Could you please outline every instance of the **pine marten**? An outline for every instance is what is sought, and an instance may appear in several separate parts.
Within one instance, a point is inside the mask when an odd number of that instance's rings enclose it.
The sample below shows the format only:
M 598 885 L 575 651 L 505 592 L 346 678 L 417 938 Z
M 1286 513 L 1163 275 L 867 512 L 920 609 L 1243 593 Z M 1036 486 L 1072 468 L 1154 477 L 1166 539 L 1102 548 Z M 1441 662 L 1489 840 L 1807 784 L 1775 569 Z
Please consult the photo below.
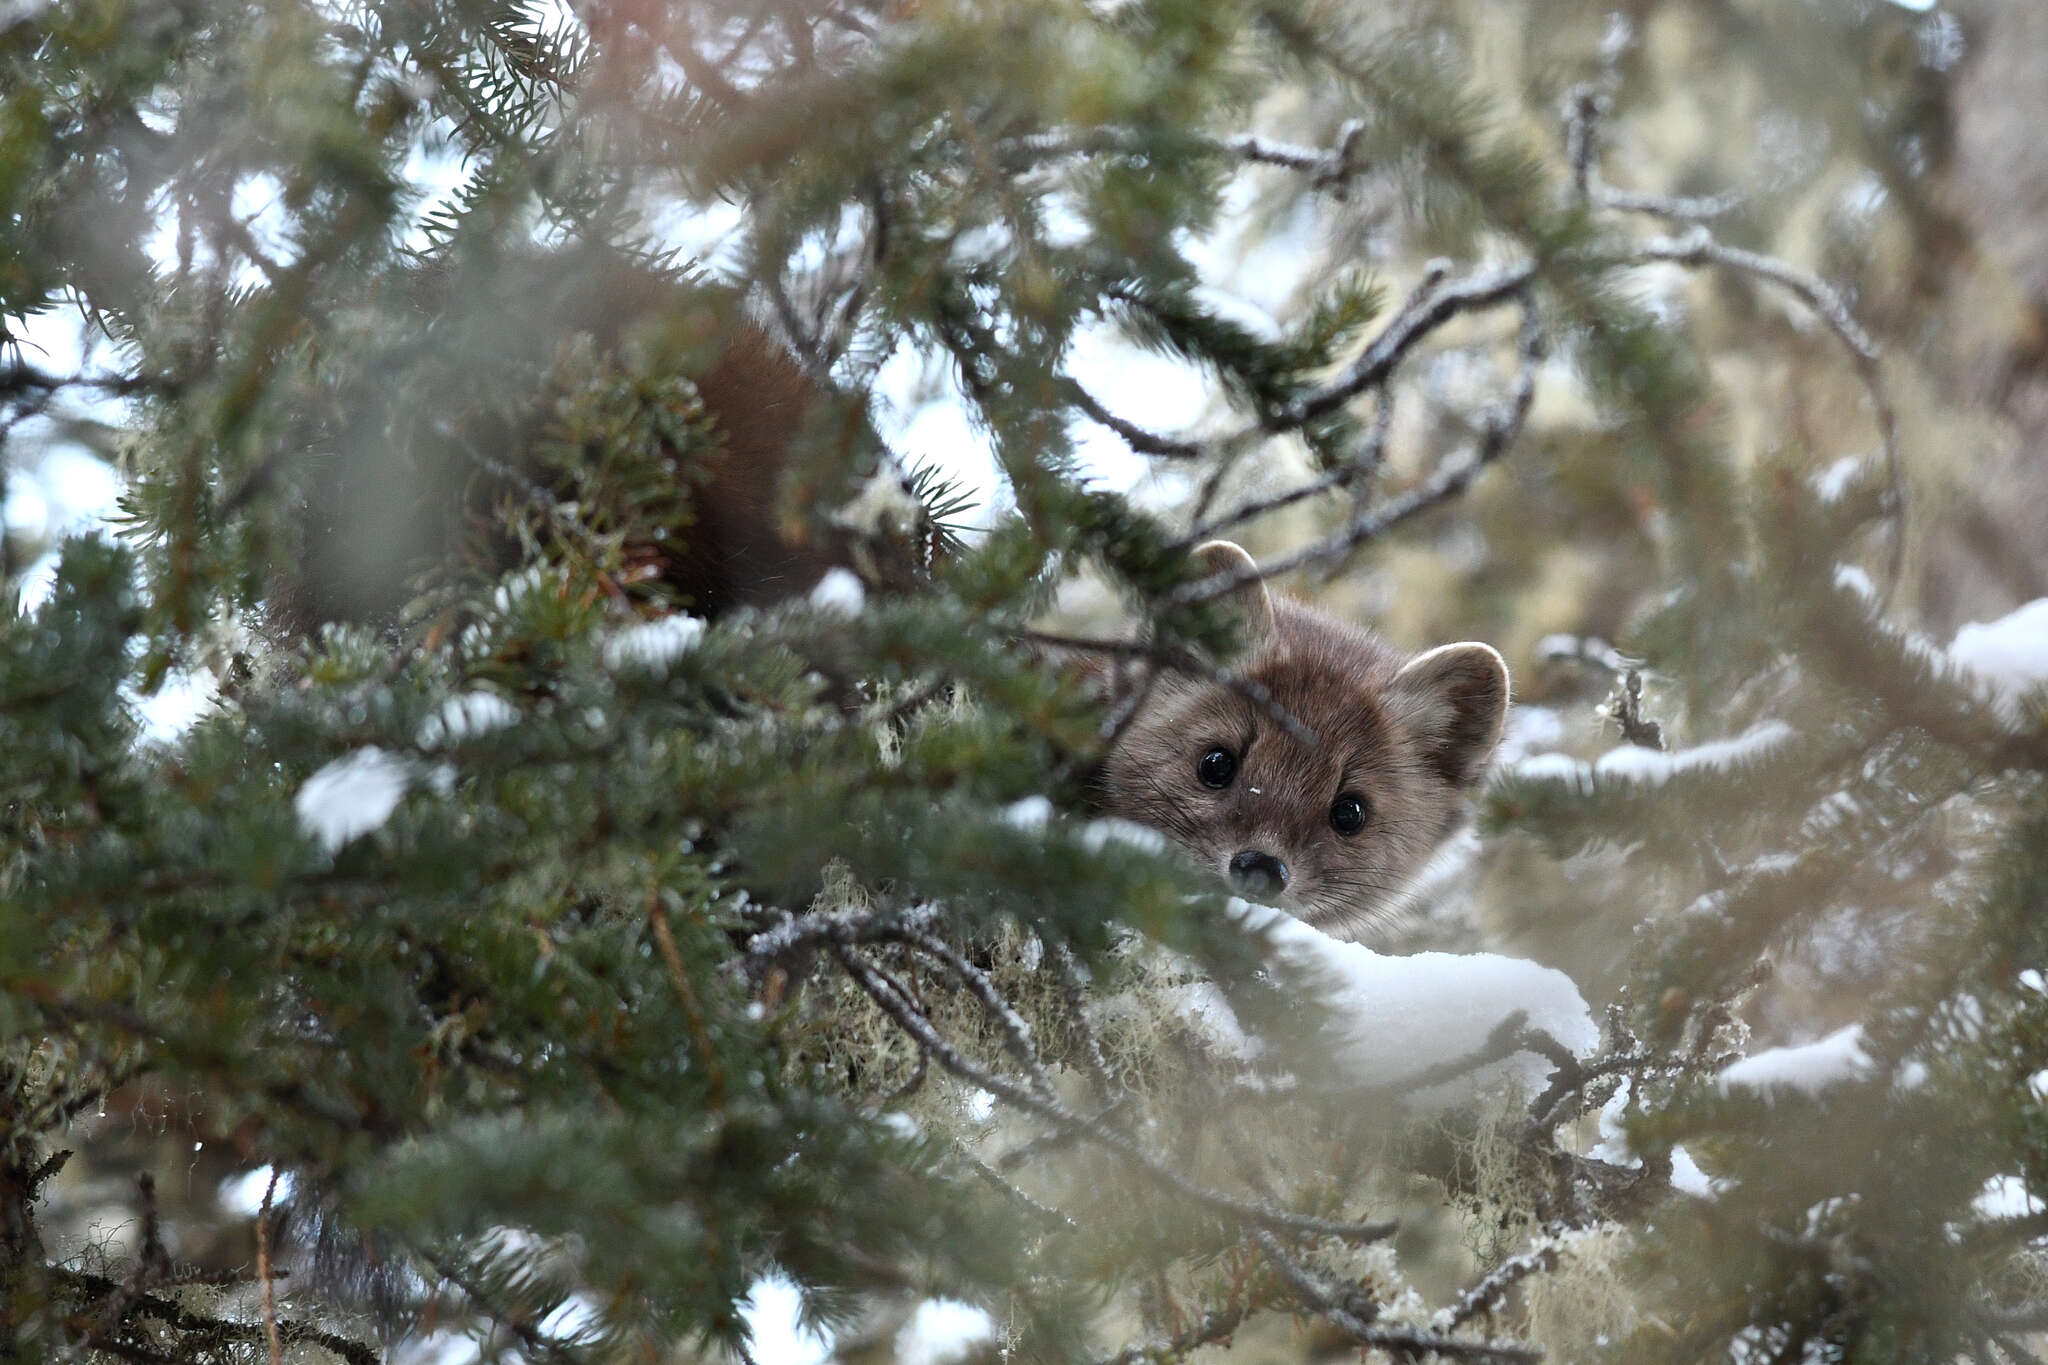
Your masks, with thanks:
M 1273 596 L 1255 579 L 1236 594 L 1247 623 L 1248 648 L 1235 671 L 1270 696 L 1271 707 L 1215 680 L 1171 671 L 1154 680 L 1147 699 L 1105 761 L 1102 784 L 1110 813 L 1162 831 L 1249 898 L 1285 907 L 1309 923 L 1344 938 L 1362 933 L 1453 829 L 1503 730 L 1510 682 L 1501 655 L 1480 642 L 1445 645 L 1411 658 L 1373 635 L 1297 602 Z M 1212 575 L 1256 573 L 1255 561 L 1236 544 L 1216 540 L 1195 550 Z M 1314 735 L 1311 744 L 1278 722 L 1274 706 Z
M 797 500 L 784 497 L 800 470 L 885 467 L 858 408 L 823 391 L 780 344 L 726 301 L 601 254 L 563 252 L 515 283 L 502 265 L 477 281 L 427 276 L 415 287 L 423 334 L 451 353 L 449 384 L 420 410 L 416 375 L 403 387 L 367 388 L 335 406 L 349 417 L 319 433 L 323 458 L 304 487 L 303 543 L 278 594 L 280 617 L 298 635 L 329 619 L 391 623 L 425 571 L 466 561 L 503 568 L 516 547 L 490 541 L 490 506 L 550 472 L 525 454 L 548 429 L 546 412 L 503 412 L 456 385 L 465 363 L 486 374 L 551 373 L 551 358 L 578 337 L 602 352 L 698 363 L 684 420 L 711 428 L 673 478 L 687 483 L 688 521 L 680 535 L 647 548 L 646 566 L 685 609 L 704 617 L 807 592 L 829 568 L 855 565 L 873 582 L 878 558 L 828 515 L 855 491 L 825 474 Z M 1412 659 L 1371 635 L 1250 583 L 1237 593 L 1251 637 L 1238 671 L 1316 736 L 1307 744 L 1240 692 L 1193 674 L 1165 672 L 1102 765 L 1098 788 L 1109 813 L 1161 831 L 1250 896 L 1288 907 L 1316 926 L 1344 934 L 1365 928 L 1452 828 L 1502 730 L 1509 683 L 1500 655 L 1482 643 L 1442 646 Z M 1214 541 L 1196 551 L 1212 572 L 1256 573 L 1251 558 L 1236 545 Z

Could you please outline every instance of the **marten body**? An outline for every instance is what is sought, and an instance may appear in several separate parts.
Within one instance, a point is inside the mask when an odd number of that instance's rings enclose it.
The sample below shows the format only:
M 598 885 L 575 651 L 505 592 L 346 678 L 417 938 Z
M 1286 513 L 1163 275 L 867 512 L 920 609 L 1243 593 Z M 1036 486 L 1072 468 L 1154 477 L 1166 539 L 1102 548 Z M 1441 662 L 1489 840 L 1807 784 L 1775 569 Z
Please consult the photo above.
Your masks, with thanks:
M 419 338 L 433 347 L 449 391 L 419 395 L 428 382 L 398 366 L 406 388 L 364 377 L 308 445 L 324 456 L 304 488 L 301 544 L 275 597 L 284 633 L 302 635 L 329 619 L 392 625 L 425 580 L 465 568 L 501 572 L 519 553 L 494 513 L 506 500 L 588 498 L 586 470 L 624 457 L 639 474 L 647 505 L 575 512 L 609 516 L 631 536 L 667 519 L 677 530 L 629 547 L 632 573 L 658 581 L 678 607 L 704 617 L 806 593 L 833 566 L 855 567 L 895 588 L 915 580 L 890 564 L 920 554 L 921 544 L 886 544 L 834 517 L 883 459 L 858 410 L 820 388 L 780 344 L 726 301 L 602 254 L 559 253 L 517 288 L 502 267 L 471 280 L 430 275 L 418 283 Z M 1239 671 L 1316 737 L 1309 743 L 1239 692 L 1200 676 L 1172 673 L 1154 679 L 1146 702 L 1102 766 L 1101 790 L 1111 813 L 1165 832 L 1216 873 L 1332 932 L 1365 928 L 1453 825 L 1501 731 L 1508 683 L 1500 657 L 1484 645 L 1449 646 L 1412 660 L 1372 636 L 1298 604 L 1273 600 L 1255 579 L 1239 592 L 1253 640 Z M 1219 541 L 1200 550 L 1213 569 L 1251 580 L 1256 568 L 1242 549 Z M 494 406 L 489 393 L 529 374 L 539 387 L 523 409 Z M 614 418 L 636 447 L 619 456 L 616 437 L 577 434 Z M 597 393 L 595 416 L 562 417 L 581 394 Z
M 522 552 L 499 513 L 548 501 L 585 521 L 648 522 L 654 536 L 628 546 L 634 577 L 696 615 L 711 616 L 803 592 L 830 568 L 854 563 L 853 535 L 830 519 L 882 457 L 860 410 L 817 385 L 786 349 L 725 296 L 587 247 L 462 271 L 446 266 L 422 270 L 388 312 L 406 361 L 356 375 L 299 403 L 308 416 L 298 442 L 296 533 L 287 545 L 272 596 L 274 630 L 290 639 L 333 620 L 389 627 L 429 582 L 468 572 L 490 575 L 510 567 Z M 594 404 L 630 435 L 608 443 L 650 490 L 647 506 L 579 506 L 577 434 L 557 413 L 581 383 L 601 391 Z

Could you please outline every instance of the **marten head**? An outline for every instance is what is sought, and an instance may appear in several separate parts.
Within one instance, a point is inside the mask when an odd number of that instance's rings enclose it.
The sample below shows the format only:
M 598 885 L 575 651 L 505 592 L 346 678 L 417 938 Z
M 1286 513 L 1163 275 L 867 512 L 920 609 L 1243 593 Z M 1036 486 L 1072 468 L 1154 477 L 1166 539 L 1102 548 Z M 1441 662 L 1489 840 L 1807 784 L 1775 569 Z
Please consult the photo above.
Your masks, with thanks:
M 1153 680 L 1150 696 L 1104 764 L 1103 780 L 1109 812 L 1164 831 L 1250 899 L 1282 906 L 1324 930 L 1349 936 L 1364 931 L 1460 820 L 1465 796 L 1477 782 L 1502 731 L 1508 700 L 1508 674 L 1499 653 L 1483 643 L 1448 644 L 1411 658 L 1372 635 L 1295 603 L 1271 597 L 1256 579 L 1238 592 L 1251 638 L 1234 674 L 1253 687 L 1239 689 L 1196 675 L 1170 671 Z M 1251 556 L 1233 543 L 1211 542 L 1196 551 L 1216 574 L 1256 572 Z M 1291 733 L 1275 711 L 1295 720 L 1308 734 Z

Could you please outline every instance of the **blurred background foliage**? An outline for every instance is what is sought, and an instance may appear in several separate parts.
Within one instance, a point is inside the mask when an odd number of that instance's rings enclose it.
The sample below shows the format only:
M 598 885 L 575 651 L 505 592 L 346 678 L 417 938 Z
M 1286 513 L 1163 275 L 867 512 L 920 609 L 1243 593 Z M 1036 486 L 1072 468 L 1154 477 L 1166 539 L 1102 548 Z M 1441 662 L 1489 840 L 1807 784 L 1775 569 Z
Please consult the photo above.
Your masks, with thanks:
M 0 398 L 6 587 L 23 605 L 0 629 L 1 1353 L 141 1359 L 663 1355 L 745 1347 L 744 1301 L 778 1274 L 847 1358 L 915 1353 L 900 1324 L 936 1295 L 989 1313 L 980 1351 L 1091 1359 L 1143 1340 L 1284 1360 L 1358 1348 L 1340 1314 L 1415 1323 L 1527 1247 L 1541 1263 L 1477 1320 L 1565 1359 L 2030 1359 L 2038 1348 L 2048 999 L 2032 987 L 2048 868 L 2039 695 L 1996 705 L 1938 647 L 2048 592 L 2048 12 L 2033 0 L 1442 0 L 1396 4 L 575 3 L 0 0 Z M 1285 1149 L 1255 1192 L 1308 1215 L 1401 1214 L 1397 1243 L 1295 1248 L 1364 1298 L 1318 1303 L 1236 1216 L 1182 1206 L 1116 1163 L 1052 1167 L 1029 1194 L 1101 1222 L 1053 1232 L 979 1161 L 1015 1135 L 934 1070 L 825 951 L 781 959 L 752 937 L 802 923 L 880 924 L 936 897 L 1067 1080 L 1091 1070 L 1073 995 L 1145 988 L 1112 920 L 1225 967 L 1243 947 L 1184 868 L 1061 820 L 1049 842 L 998 814 L 1041 792 L 1076 811 L 1101 740 L 1099 700 L 1019 644 L 1031 629 L 1102 635 L 1141 619 L 1160 651 L 1219 646 L 1230 622 L 1185 594 L 1184 541 L 1221 524 L 1267 562 L 1322 548 L 1283 584 L 1410 647 L 1472 637 L 1502 648 L 1521 704 L 1480 816 L 1377 947 L 1506 951 L 1564 968 L 1611 1027 L 1563 1135 L 1481 1123 L 1438 1140 L 1278 1103 L 1238 1141 Z M 819 394 L 780 488 L 791 525 L 830 524 L 891 448 L 911 462 L 950 551 L 904 575 L 875 568 L 856 614 L 804 601 L 717 623 L 687 652 L 632 636 L 678 603 L 658 565 L 720 440 L 697 380 L 746 318 L 778 335 Z M 1205 1177 L 1227 1162 L 1201 1047 L 1167 1024 L 1098 1022 L 1113 1070 Z M 1763 1100 L 1712 1080 L 1736 1051 L 1863 1027 L 1860 1077 L 1823 1094 Z M 1364 392 L 1303 411 L 1407 305 L 1525 261 L 1534 279 L 1494 310 L 1451 311 Z M 389 757 L 390 822 L 325 842 L 293 806 L 315 772 L 365 751 Z M 1672 749 L 1760 733 L 1726 763 L 1592 764 L 1656 726 Z M 960 977 L 929 1009 L 984 1064 L 1006 1049 Z M 1780 281 L 1699 254 L 1694 221 L 1722 248 L 1782 262 Z M 1330 490 L 1235 522 L 1229 513 L 1320 478 Z M 413 574 L 448 515 L 477 534 Z M 574 494 L 493 465 L 522 447 Z M 1014 965 L 1028 953 L 1075 964 L 1059 985 Z M 290 1263 L 266 1311 L 257 1261 Z M 121 541 L 65 539 L 104 515 Z

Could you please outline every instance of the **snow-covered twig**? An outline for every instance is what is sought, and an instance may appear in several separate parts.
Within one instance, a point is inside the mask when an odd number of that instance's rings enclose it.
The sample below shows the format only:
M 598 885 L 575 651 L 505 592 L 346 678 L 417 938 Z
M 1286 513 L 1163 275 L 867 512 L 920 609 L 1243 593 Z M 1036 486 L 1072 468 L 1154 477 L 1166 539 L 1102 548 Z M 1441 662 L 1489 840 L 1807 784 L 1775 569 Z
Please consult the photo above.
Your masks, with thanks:
M 1059 965 L 1060 993 L 1069 1023 L 1081 1041 L 1080 1055 L 1097 1089 L 1098 1098 L 1108 1109 L 1114 1109 L 1123 1099 L 1123 1088 L 1112 1074 L 1095 1028 L 1086 1015 L 1084 996 L 1089 983 L 1086 972 L 1079 959 L 1067 944 L 1055 945 L 1054 953 Z
M 1431 1325 L 1437 1330 L 1447 1332 L 1482 1314 L 1494 1312 L 1515 1286 L 1532 1275 L 1553 1270 L 1561 1253 L 1557 1228 L 1545 1228 L 1533 1241 L 1529 1249 L 1501 1262 L 1465 1290 L 1456 1302 L 1437 1313 Z
M 1030 1082 L 1043 1097 L 1052 1098 L 1058 1093 L 1044 1067 L 1032 1038 L 1029 1026 L 986 974 L 943 940 L 928 932 L 910 929 L 901 933 L 901 940 L 941 962 L 982 1005 L 997 1024 L 1012 1055 L 1018 1060 Z
M 937 920 L 938 907 L 930 903 L 919 903 L 899 912 L 858 909 L 815 911 L 789 916 L 779 924 L 752 936 L 734 965 L 749 978 L 761 976 L 768 968 L 823 946 L 871 942 L 925 929 Z
M 1166 1340 L 1136 1344 L 1103 1361 L 1099 1365 L 1148 1365 L 1152 1362 L 1182 1359 L 1197 1348 L 1227 1340 L 1252 1313 L 1253 1307 L 1233 1305 L 1207 1313 L 1195 1326 Z
M 1535 1362 L 1544 1358 L 1542 1349 L 1521 1342 L 1460 1339 L 1422 1328 L 1377 1326 L 1363 1318 L 1350 1302 L 1356 1295 L 1324 1283 L 1294 1259 L 1269 1231 L 1260 1230 L 1253 1235 L 1274 1268 L 1306 1307 L 1334 1327 L 1366 1345 L 1375 1346 L 1399 1356 L 1439 1355 L 1450 1359 Z
M 1366 169 L 1355 157 L 1365 127 L 1354 119 L 1340 129 L 1335 147 L 1327 149 L 1285 142 L 1253 134 L 1193 138 L 1187 149 L 1253 164 L 1311 173 L 1314 188 L 1341 188 L 1349 179 Z M 1126 130 L 1112 126 L 1076 131 L 1058 131 L 1030 134 L 1007 141 L 1005 151 L 1032 160 L 1052 160 L 1071 156 L 1128 154 L 1148 151 L 1142 139 Z

